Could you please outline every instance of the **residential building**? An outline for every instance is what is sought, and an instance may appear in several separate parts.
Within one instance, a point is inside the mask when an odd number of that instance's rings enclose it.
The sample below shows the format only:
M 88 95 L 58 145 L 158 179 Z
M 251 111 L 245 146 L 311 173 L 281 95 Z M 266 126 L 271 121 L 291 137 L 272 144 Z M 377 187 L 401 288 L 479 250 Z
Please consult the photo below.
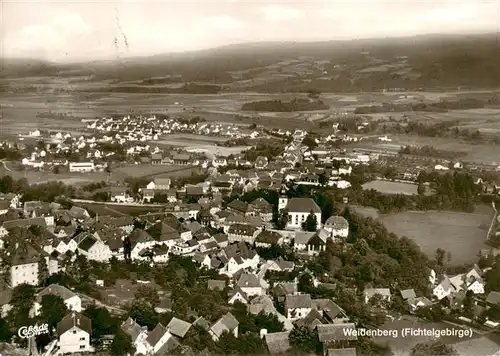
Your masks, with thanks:
M 285 299 L 285 311 L 286 317 L 290 320 L 295 320 L 303 318 L 307 316 L 311 311 L 314 307 L 313 302 L 309 294 L 293 294 L 291 295 L 287 295 Z
M 169 178 L 156 178 L 146 186 L 146 189 L 159 190 L 169 190 L 171 185 L 171 179 Z
M 239 321 L 229 312 L 223 316 L 209 329 L 209 333 L 212 337 L 213 340 L 217 342 L 222 334 L 226 332 L 232 333 L 234 337 L 238 337 L 238 333 Z
M 136 354 L 147 354 L 147 348 L 145 342 L 148 336 L 147 327 L 142 327 L 138 324 L 130 317 L 121 324 L 121 329 L 127 334 L 131 337 L 132 344 L 135 348 Z
M 110 260 L 112 256 L 112 253 L 108 245 L 107 245 L 100 240 L 93 236 L 89 234 L 83 233 L 78 240 L 78 252 L 87 257 L 88 260 L 92 260 L 100 262 L 106 262 Z
M 332 237 L 336 237 L 347 238 L 349 233 L 349 224 L 348 222 L 344 217 L 340 216 L 332 216 L 326 220 L 324 224 L 323 228 L 330 233 Z
M 41 304 L 42 300 L 45 295 L 54 295 L 60 297 L 63 301 L 69 311 L 74 311 L 80 313 L 82 310 L 82 302 L 80 297 L 75 293 L 63 286 L 56 284 L 51 284 L 37 294 L 34 306 L 35 315 L 39 315 L 41 310 Z
M 380 299 L 388 303 L 392 302 L 391 301 L 391 293 L 389 288 L 368 288 L 366 289 L 365 289 L 363 294 L 365 303 L 368 303 L 373 300 L 371 299 L 376 296 L 380 297 Z
M 259 296 L 265 294 L 265 290 L 262 285 L 260 280 L 255 274 L 247 273 L 243 273 L 238 280 L 236 284 L 240 289 L 240 290 L 244 292 L 246 296 L 250 297 L 255 296 Z
M 60 354 L 64 354 L 68 353 L 73 354 L 83 352 L 93 352 L 94 350 L 90 343 L 90 338 L 92 330 L 91 324 L 91 320 L 85 316 L 75 312 L 72 312 L 67 315 L 58 323 L 56 328 L 59 339 L 58 345 Z

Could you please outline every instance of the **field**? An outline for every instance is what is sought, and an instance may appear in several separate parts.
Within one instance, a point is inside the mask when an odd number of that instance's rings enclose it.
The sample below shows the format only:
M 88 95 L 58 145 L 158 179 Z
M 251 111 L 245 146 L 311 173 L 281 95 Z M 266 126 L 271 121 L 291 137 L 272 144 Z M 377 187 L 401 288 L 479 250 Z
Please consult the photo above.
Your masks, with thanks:
M 332 108 L 324 112 L 282 113 L 250 113 L 241 111 L 241 107 L 245 102 L 268 100 L 276 100 L 289 101 L 296 97 L 307 97 L 300 93 L 295 94 L 287 93 L 279 94 L 255 93 L 185 94 L 104 93 L 93 92 L 91 87 L 86 88 L 89 92 L 75 92 L 55 93 L 54 89 L 60 86 L 59 82 L 47 86 L 38 93 L 4 94 L 0 100 L 2 111 L 1 123 L 2 127 L 2 134 L 12 134 L 25 133 L 36 128 L 50 130 L 78 131 L 82 129 L 81 118 L 92 118 L 121 113 L 139 114 L 158 113 L 186 116 L 202 116 L 208 121 L 229 122 L 245 125 L 255 123 L 273 128 L 278 127 L 291 130 L 296 128 L 315 129 L 314 122 L 316 117 L 354 110 L 358 106 L 379 104 L 385 102 L 398 102 L 452 100 L 464 95 L 478 95 L 486 98 L 492 92 L 449 92 L 435 93 L 429 92 L 341 94 L 323 93 L 320 98 Z M 443 113 L 408 113 L 418 120 L 434 120 L 440 121 L 459 120 L 464 127 L 490 132 L 500 132 L 500 109 L 491 108 Z M 68 118 L 41 118 L 36 115 L 40 112 L 44 113 L 65 114 Z M 396 119 L 404 113 L 380 113 L 366 116 L 376 119 L 390 115 Z
M 438 138 L 408 135 L 388 135 L 393 141 L 389 144 L 379 141 L 363 141 L 350 146 L 354 148 L 360 148 L 380 150 L 398 152 L 401 146 L 422 146 L 429 145 L 439 150 L 451 152 L 463 152 L 467 154 L 460 160 L 467 162 L 481 164 L 492 164 L 496 165 L 500 164 L 500 146 L 491 144 L 469 144 L 452 139 L 442 138 Z
M 413 195 L 417 194 L 417 185 L 414 184 L 397 182 L 377 180 L 363 184 L 363 189 L 367 190 L 372 189 L 385 194 L 396 194 Z
M 132 216 L 136 216 L 145 214 L 150 213 L 161 212 L 162 210 L 161 206 L 157 208 L 149 206 L 138 206 L 111 204 L 110 205 L 94 203 L 77 203 L 78 206 L 84 207 L 100 215 L 105 216 L 103 215 L 118 216 L 116 217 L 127 215 Z
M 80 173 L 64 172 L 57 174 L 52 172 L 48 172 L 33 170 L 20 171 L 12 169 L 6 170 L 4 166 L 0 165 L 0 176 L 9 175 L 16 179 L 26 178 L 30 184 L 39 184 L 51 181 L 59 181 L 69 185 L 84 184 L 92 182 L 107 181 L 111 182 L 116 181 L 121 181 L 127 177 L 141 178 L 158 177 L 166 177 L 177 178 L 191 175 L 194 172 L 198 172 L 198 167 L 172 165 L 127 165 L 113 169 L 110 174 L 103 172 Z
M 429 257 L 433 258 L 437 248 L 441 248 L 451 253 L 451 264 L 456 265 L 468 263 L 474 263 L 477 259 L 477 253 L 481 250 L 488 247 L 485 245 L 486 235 L 492 216 L 493 212 L 488 210 L 486 206 L 473 213 L 463 213 L 438 211 L 416 212 L 405 212 L 380 216 L 379 218 L 385 225 L 389 231 L 401 236 L 406 236 L 414 240 Z

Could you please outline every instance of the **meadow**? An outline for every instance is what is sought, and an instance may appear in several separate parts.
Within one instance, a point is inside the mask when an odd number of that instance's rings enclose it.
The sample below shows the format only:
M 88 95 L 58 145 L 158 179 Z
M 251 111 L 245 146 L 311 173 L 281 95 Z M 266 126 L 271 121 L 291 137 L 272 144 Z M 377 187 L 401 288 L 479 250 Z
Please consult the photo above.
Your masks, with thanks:
M 119 217 L 120 216 L 137 216 L 149 213 L 162 212 L 162 207 L 160 206 L 157 208 L 149 206 L 129 205 L 123 204 L 125 205 L 112 204 L 108 205 L 104 204 L 92 203 L 78 203 L 77 205 L 81 206 L 92 211 L 93 212 L 103 216 L 108 215 Z
M 388 135 L 393 140 L 389 144 L 382 141 L 372 141 L 364 140 L 350 146 L 360 148 L 375 149 L 397 153 L 401 146 L 432 146 L 438 150 L 450 152 L 464 152 L 466 155 L 459 160 L 470 163 L 500 165 L 500 146 L 491 144 L 469 144 L 465 142 L 448 138 L 440 138 L 411 135 Z
M 389 231 L 401 236 L 405 236 L 416 242 L 424 253 L 433 258 L 437 248 L 441 248 L 451 253 L 451 263 L 454 265 L 473 263 L 477 261 L 477 254 L 481 249 L 488 248 L 485 243 L 487 231 L 492 217 L 493 212 L 488 212 L 486 209 L 473 213 L 466 213 L 439 211 L 416 212 L 414 211 L 383 215 L 379 217 Z
M 373 189 L 384 194 L 396 194 L 413 195 L 417 194 L 417 185 L 409 183 L 397 182 L 380 180 L 376 180 L 363 184 L 362 188 L 366 190 Z
M 381 215 L 378 210 L 374 208 L 361 206 L 352 206 L 354 211 L 361 216 L 368 217 L 381 221 L 389 231 L 399 236 L 405 236 L 413 240 L 429 258 L 434 258 L 436 249 L 441 248 L 451 253 L 451 264 L 456 265 L 477 262 L 477 253 L 482 249 L 490 249 L 486 244 L 486 235 L 493 216 L 491 206 L 481 205 L 476 207 L 475 213 L 467 213 L 444 211 L 412 211 Z
M 50 171 L 26 170 L 16 170 L 14 169 L 6 170 L 4 166 L 0 165 L 0 176 L 9 175 L 15 180 L 26 178 L 29 184 L 39 184 L 57 181 L 69 185 L 82 185 L 94 182 L 106 181 L 110 182 L 117 181 L 121 181 L 127 177 L 140 178 L 164 177 L 175 178 L 188 176 L 199 171 L 199 167 L 171 165 L 154 165 L 146 164 L 136 165 L 130 164 L 112 169 L 111 173 L 101 172 L 80 173 L 74 172 L 61 172 L 57 174 Z

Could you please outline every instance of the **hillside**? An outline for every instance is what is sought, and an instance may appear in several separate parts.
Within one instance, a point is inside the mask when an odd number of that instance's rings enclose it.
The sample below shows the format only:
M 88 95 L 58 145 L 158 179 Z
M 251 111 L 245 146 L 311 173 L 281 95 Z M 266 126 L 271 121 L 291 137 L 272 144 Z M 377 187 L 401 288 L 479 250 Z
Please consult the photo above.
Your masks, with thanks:
M 220 85 L 222 91 L 298 92 L 314 89 L 324 92 L 353 91 L 369 91 L 385 89 L 437 89 L 463 87 L 478 88 L 495 88 L 500 86 L 500 45 L 495 34 L 462 36 L 418 36 L 407 38 L 321 42 L 311 43 L 261 43 L 234 45 L 200 51 L 124 59 L 117 61 L 99 61 L 75 64 L 62 64 L 25 60 L 20 61 L 6 60 L 2 67 L 0 77 L 11 79 L 36 76 L 85 77 L 85 81 L 102 84 L 105 88 L 126 87 L 126 91 L 151 92 L 148 88 L 191 83 Z M 171 92 L 166 89 L 154 89 L 153 92 Z

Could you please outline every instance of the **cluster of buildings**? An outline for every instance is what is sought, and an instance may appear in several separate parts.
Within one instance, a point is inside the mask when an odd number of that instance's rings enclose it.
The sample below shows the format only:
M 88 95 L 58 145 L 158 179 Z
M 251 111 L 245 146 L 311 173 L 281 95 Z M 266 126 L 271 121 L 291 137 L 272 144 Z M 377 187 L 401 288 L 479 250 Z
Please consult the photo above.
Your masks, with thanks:
M 188 120 L 176 118 L 158 118 L 154 115 L 150 116 L 140 116 L 135 117 L 127 116 L 120 118 L 105 117 L 91 122 L 87 124 L 87 129 L 102 133 L 111 132 L 119 132 L 129 141 L 145 141 L 158 140 L 158 138 L 167 135 L 177 133 L 185 133 L 198 135 L 234 138 L 256 138 L 260 133 L 254 130 L 248 130 L 243 127 L 232 124 L 225 124 L 214 122 L 208 122 L 200 120 Z
M 62 268 L 62 261 L 69 252 L 74 256 L 76 251 L 91 261 L 107 262 L 113 257 L 124 259 L 124 239 L 130 239 L 130 259 L 155 263 L 167 263 L 172 254 L 187 256 L 201 266 L 216 270 L 220 274 L 228 277 L 224 280 L 207 280 L 207 288 L 227 291 L 227 304 L 239 302 L 247 305 L 249 312 L 256 315 L 263 311 L 275 315 L 284 325 L 285 331 L 277 333 L 260 332 L 271 353 L 285 352 L 290 347 L 288 336 L 294 325 L 310 326 L 318 336 L 325 350 L 341 348 L 349 355 L 355 355 L 356 333 L 344 333 L 346 328 L 356 330 L 356 326 L 342 308 L 330 299 L 316 299 L 307 294 L 299 292 L 297 281 L 270 284 L 266 277 L 267 272 L 293 271 L 299 266 L 283 257 L 268 261 L 259 255 L 259 248 L 282 246 L 294 249 L 299 257 L 308 258 L 324 250 L 328 241 L 342 241 L 349 236 L 349 223 L 342 216 L 331 216 L 323 223 L 321 210 L 312 199 L 279 197 L 278 210 L 289 215 L 285 230 L 274 229 L 269 223 L 274 206 L 260 197 L 249 203 L 234 199 L 225 209 L 209 204 L 193 204 L 184 212 L 176 202 L 161 213 L 143 215 L 138 218 L 146 224 L 141 228 L 136 228 L 132 217 L 92 216 L 85 209 L 75 206 L 67 210 L 55 203 L 29 202 L 19 205 L 18 197 L 12 196 L 0 205 L 0 239 L 2 246 L 12 257 L 8 270 L 8 279 L 11 288 L 23 283 L 38 285 L 40 260 L 45 259 L 50 274 L 58 273 Z M 213 323 L 201 317 L 192 322 L 174 318 L 166 325 L 159 324 L 151 331 L 129 318 L 120 327 L 131 336 L 137 353 L 160 355 L 181 345 L 182 340 L 193 326 L 201 326 L 216 341 L 225 330 L 238 337 L 239 321 L 230 312 Z M 458 304 L 465 292 L 470 289 L 476 295 L 484 294 L 483 271 L 475 267 L 467 273 L 449 277 L 430 272 L 429 282 L 432 287 L 432 296 L 417 296 L 413 290 L 395 290 L 389 286 L 381 288 L 367 288 L 361 293 L 364 303 L 390 303 L 395 294 L 400 294 L 407 304 L 409 312 L 416 312 L 419 308 L 429 306 L 446 297 Z M 80 296 L 62 286 L 52 285 L 39 292 L 32 309 L 35 315 L 40 312 L 40 302 L 43 295 L 52 294 L 60 296 L 71 312 L 57 325 L 57 339 L 49 346 L 53 355 L 80 352 L 91 352 L 91 321 L 81 314 L 84 307 Z M 11 235 L 12 228 L 38 226 L 39 233 L 35 240 L 12 244 L 19 239 Z M 301 225 L 312 213 L 318 222 L 316 231 L 301 231 Z M 148 189 L 169 189 L 169 181 L 152 181 Z M 497 292 L 491 292 L 486 299 L 487 305 L 498 305 L 500 301 Z M 315 286 L 333 287 L 306 270 L 311 276 Z M 284 302 L 284 311 L 277 311 L 274 300 Z M 7 313 L 9 309 L 8 299 L 3 298 L 2 312 Z M 171 310 L 161 307 L 160 313 Z

